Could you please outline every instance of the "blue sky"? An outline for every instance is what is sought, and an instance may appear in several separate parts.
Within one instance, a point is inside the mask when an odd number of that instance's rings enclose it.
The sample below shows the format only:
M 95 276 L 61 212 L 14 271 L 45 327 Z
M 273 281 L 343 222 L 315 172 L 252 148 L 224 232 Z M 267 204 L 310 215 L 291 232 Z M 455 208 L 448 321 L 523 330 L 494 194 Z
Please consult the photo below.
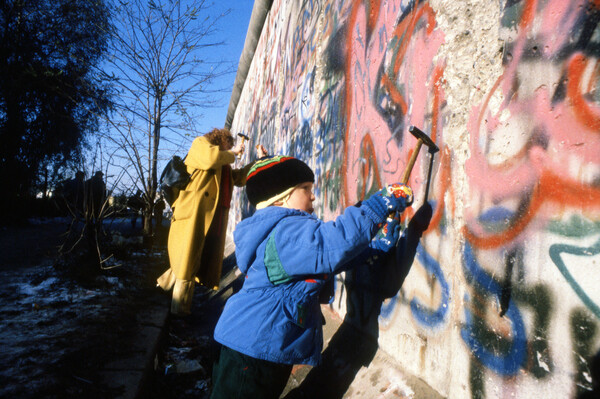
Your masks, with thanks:
M 203 12 L 203 17 L 212 17 L 223 13 L 230 9 L 229 13 L 221 18 L 217 24 L 217 31 L 206 41 L 213 42 L 224 42 L 224 46 L 208 47 L 203 50 L 202 58 L 208 61 L 224 61 L 231 64 L 233 68 L 233 72 L 214 80 L 213 86 L 207 87 L 208 91 L 222 90 L 222 93 L 212 95 L 218 103 L 217 107 L 213 107 L 194 110 L 190 113 L 196 115 L 203 114 L 194 120 L 193 131 L 184 136 L 173 136 L 171 146 L 165 138 L 169 133 L 166 129 L 162 134 L 163 139 L 159 149 L 158 164 L 158 171 L 159 177 L 167 161 L 174 155 L 185 156 L 194 137 L 208 132 L 215 127 L 220 128 L 224 126 L 232 90 L 235 79 L 240 57 L 243 49 L 254 2 L 254 0 L 205 0 L 203 8 L 210 7 Z M 135 191 L 135 188 L 141 188 L 140 178 L 136 169 L 129 166 L 134 161 L 129 154 L 111 152 L 110 145 L 114 144 L 109 141 L 101 151 L 109 149 L 108 153 L 111 157 L 106 175 L 114 177 L 120 181 L 119 185 Z M 92 152 L 90 156 L 91 169 L 96 170 L 104 168 L 103 163 L 95 159 L 96 153 Z M 132 181 L 137 181 L 138 187 L 132 188 Z M 150 155 L 145 153 L 141 155 L 146 159 Z M 142 152 L 146 151 L 142 144 Z M 124 170 L 126 175 L 121 177 Z
M 216 39 L 223 39 L 227 44 L 215 50 L 215 54 L 208 57 L 222 58 L 233 63 L 236 70 L 237 68 L 245 40 L 254 2 L 253 0 L 220 0 L 214 2 L 211 8 L 211 13 L 223 12 L 228 9 L 232 11 L 220 21 L 219 32 L 213 37 Z M 215 85 L 217 87 L 226 87 L 227 91 L 222 96 L 220 103 L 220 107 L 203 110 L 204 118 L 198 122 L 199 133 L 205 133 L 215 127 L 223 127 L 226 118 L 231 92 L 235 78 L 235 72 L 218 80 Z

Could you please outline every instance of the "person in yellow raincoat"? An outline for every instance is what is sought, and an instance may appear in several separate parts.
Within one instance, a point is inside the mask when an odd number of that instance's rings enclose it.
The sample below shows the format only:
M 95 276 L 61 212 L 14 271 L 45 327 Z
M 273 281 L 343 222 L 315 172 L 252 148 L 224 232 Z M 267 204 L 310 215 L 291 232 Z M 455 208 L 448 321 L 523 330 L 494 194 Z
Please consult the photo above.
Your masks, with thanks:
M 184 315 L 190 314 L 195 282 L 216 289 L 220 282 L 227 223 L 233 185 L 240 186 L 245 185 L 247 173 L 253 162 L 240 169 L 232 169 L 231 165 L 244 150 L 244 143 L 239 143 L 234 147 L 234 139 L 228 129 L 213 129 L 212 131 L 195 139 L 184 161 L 191 176 L 190 181 L 172 204 L 173 212 L 168 240 L 168 249 L 170 268 L 157 279 L 158 285 L 166 291 L 172 290 L 171 314 Z M 257 151 L 259 158 L 267 155 L 263 146 L 259 145 Z

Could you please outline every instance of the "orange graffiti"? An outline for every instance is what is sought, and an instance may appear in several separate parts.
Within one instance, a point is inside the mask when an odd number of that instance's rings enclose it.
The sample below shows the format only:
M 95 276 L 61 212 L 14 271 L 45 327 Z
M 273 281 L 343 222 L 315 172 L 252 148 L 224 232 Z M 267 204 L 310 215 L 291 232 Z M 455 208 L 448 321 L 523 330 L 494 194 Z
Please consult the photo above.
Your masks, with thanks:
M 523 160 L 527 156 L 529 152 L 529 148 L 525 145 L 519 152 L 515 154 L 510 158 L 500 163 L 496 164 L 489 164 L 485 166 L 491 170 L 498 171 L 509 170 Z M 485 98 L 482 105 L 481 111 L 478 116 L 477 122 L 477 126 L 482 126 L 482 121 L 485 115 L 484 110 L 488 109 L 490 101 L 503 80 L 508 79 L 505 72 L 498 78 Z M 512 98 L 508 98 L 506 101 L 512 100 Z
M 535 12 L 537 7 L 537 0 L 529 0 L 525 2 L 522 17 L 520 23 L 520 28 L 526 31 L 526 27 L 530 26 L 535 16 Z
M 426 12 L 427 22 L 427 34 L 431 34 L 435 25 L 435 14 L 429 5 L 425 5 L 416 11 L 411 19 L 407 19 L 402 22 L 395 28 L 393 36 L 399 40 L 402 39 L 401 46 L 397 53 L 396 59 L 393 68 L 394 77 L 397 74 L 404 58 L 409 43 L 414 31 L 416 24 Z M 406 114 L 408 107 L 403 95 L 398 89 L 388 73 L 382 74 L 382 84 L 388 91 L 393 101 L 400 106 L 402 113 Z M 434 71 L 434 82 L 438 82 L 439 77 Z M 436 72 L 438 72 L 437 67 Z
M 349 29 L 347 29 L 346 47 L 347 54 L 350 54 L 352 50 L 352 29 L 355 25 L 357 20 L 360 2 L 356 2 L 352 7 L 348 23 Z M 345 68 L 346 84 L 346 88 L 345 93 L 346 97 L 345 108 L 346 120 L 350 120 L 352 112 L 352 103 L 353 101 L 351 88 L 348 85 L 348 81 L 351 74 L 351 70 L 352 66 L 350 62 L 346 62 Z M 346 207 L 350 202 L 349 194 L 347 188 L 347 168 L 343 167 L 341 170 L 342 180 L 344 189 L 343 192 L 343 200 L 342 207 Z M 348 141 L 349 133 L 347 128 L 344 137 L 343 154 L 348 154 Z
M 486 249 L 496 248 L 512 241 L 524 231 L 545 202 L 553 203 L 583 209 L 600 208 L 600 189 L 588 186 L 561 178 L 547 170 L 542 173 L 541 178 L 534 188 L 527 208 L 523 213 L 522 217 L 512 221 L 511 226 L 504 232 L 484 237 L 477 237 L 466 225 L 463 229 L 463 232 L 468 241 L 474 246 L 479 248 Z
M 437 138 L 439 111 L 440 111 L 441 93 L 441 85 L 443 77 L 444 70 L 444 66 L 436 66 L 433 72 L 432 80 L 434 83 L 433 87 L 434 98 L 433 96 L 432 115 L 431 138 L 435 143 Z
M 600 131 L 600 117 L 584 98 L 580 91 L 580 87 L 583 74 L 587 65 L 588 61 L 584 55 L 580 53 L 574 55 L 568 65 L 569 82 L 567 88 L 567 97 L 572 101 L 572 109 L 576 118 L 584 125 L 595 131 Z
M 393 70 L 395 76 L 398 72 L 407 49 L 408 44 L 409 44 L 417 22 L 421 19 L 426 12 L 427 14 L 427 34 L 430 35 L 436 24 L 435 17 L 435 13 L 431 7 L 427 4 L 425 4 L 415 12 L 410 20 L 405 20 L 396 27 L 394 31 L 394 37 L 398 38 L 398 40 L 402 39 L 401 47 L 397 53 L 398 54 Z
M 368 2 L 369 11 L 368 26 L 368 33 L 373 32 L 374 29 L 376 24 L 379 17 L 380 9 L 380 0 L 372 0 Z
M 393 30 L 392 39 L 388 43 L 387 51 L 393 53 L 391 66 L 379 76 L 379 83 L 389 96 L 389 101 L 395 105 L 398 119 L 409 112 L 406 95 L 399 86 L 397 82 L 399 72 L 409 51 L 412 37 L 420 30 L 425 31 L 427 36 L 433 35 L 436 27 L 435 12 L 427 3 L 421 3 L 409 14 L 405 14 L 406 18 L 401 18 Z M 383 13 L 378 9 L 384 6 L 382 1 L 371 2 L 357 1 L 352 4 L 347 21 L 346 38 L 346 54 L 357 56 L 362 49 L 353 48 L 358 42 L 367 51 L 370 41 L 369 36 L 376 28 Z M 355 178 L 363 180 L 364 184 L 355 195 L 361 197 L 367 194 L 368 179 L 372 179 L 373 185 L 377 184 L 381 187 L 380 171 L 377 166 L 376 152 L 373 146 L 373 132 L 369 131 L 362 139 L 360 148 L 366 158 L 375 160 L 373 165 L 363 165 L 357 170 L 358 174 Z M 355 194 L 350 189 L 350 185 L 354 182 L 349 181 L 352 172 L 348 164 L 351 151 L 355 151 L 358 140 L 351 142 L 350 138 L 358 133 L 348 124 L 345 129 L 343 147 L 344 165 L 348 166 L 341 169 L 341 175 L 343 191 L 343 206 L 348 206 L 353 200 Z M 431 135 L 434 140 L 438 133 L 441 121 L 440 110 L 443 96 L 441 83 L 443 79 L 444 66 L 438 66 L 433 69 L 430 81 L 432 85 L 432 114 L 433 118 Z M 363 112 L 359 104 L 355 104 L 355 87 L 352 83 L 353 72 L 356 65 L 350 61 L 350 55 L 345 65 L 345 74 L 346 78 L 344 87 L 345 99 L 344 111 L 347 121 L 353 120 L 354 112 Z M 364 16 L 362 12 L 366 12 L 366 38 L 361 35 L 359 27 L 360 21 Z M 405 149 L 404 153 L 410 155 L 411 150 Z
M 401 112 L 404 114 L 406 114 L 408 107 L 401 92 L 397 88 L 393 81 L 392 81 L 387 73 L 382 75 L 382 85 L 388 90 L 393 101 L 400 106 Z
M 364 199 L 366 192 L 366 184 L 370 175 L 376 180 L 376 186 L 378 190 L 382 185 L 378 168 L 377 158 L 374 147 L 371 137 L 368 132 L 364 137 L 361 144 L 361 148 L 363 152 L 365 160 L 362 170 L 362 181 L 364 182 L 359 198 Z M 374 171 L 371 173 L 371 165 L 375 165 L 373 167 Z

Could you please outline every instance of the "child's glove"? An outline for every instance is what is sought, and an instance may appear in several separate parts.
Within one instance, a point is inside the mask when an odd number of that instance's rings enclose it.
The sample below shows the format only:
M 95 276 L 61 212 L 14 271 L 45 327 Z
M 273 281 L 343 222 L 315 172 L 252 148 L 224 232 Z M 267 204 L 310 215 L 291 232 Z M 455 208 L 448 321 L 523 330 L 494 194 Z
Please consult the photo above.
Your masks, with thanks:
M 389 185 L 385 188 L 388 194 L 389 195 L 397 198 L 401 197 L 405 199 L 405 207 L 412 205 L 413 199 L 413 194 L 412 190 L 408 185 L 401 183 L 396 183 Z M 400 210 L 398 209 L 399 213 L 405 209 Z
M 365 263 L 369 265 L 375 265 L 386 259 L 386 255 L 391 252 L 392 249 L 395 248 L 399 238 L 400 230 L 399 220 L 396 218 L 388 218 L 384 226 L 379 231 L 375 237 L 371 242 L 368 249 L 364 251 Z
M 356 266 L 363 265 L 375 266 L 380 264 L 387 259 L 387 255 L 395 248 L 398 242 L 400 234 L 400 229 L 399 220 L 396 218 L 388 218 L 386 222 L 371 241 L 365 250 L 364 250 L 341 269 L 344 270 L 349 270 Z
M 395 247 L 398 241 L 400 233 L 400 227 L 399 220 L 395 218 L 388 218 L 384 226 L 380 230 L 372 241 L 370 245 L 373 248 L 381 252 L 388 253 L 391 249 Z
M 369 206 L 373 209 L 378 212 L 386 210 L 387 214 L 397 212 L 402 213 L 406 207 L 411 205 L 413 201 L 413 196 L 412 189 L 407 185 L 400 183 L 396 183 L 386 186 L 377 192 L 364 202 L 364 204 Z

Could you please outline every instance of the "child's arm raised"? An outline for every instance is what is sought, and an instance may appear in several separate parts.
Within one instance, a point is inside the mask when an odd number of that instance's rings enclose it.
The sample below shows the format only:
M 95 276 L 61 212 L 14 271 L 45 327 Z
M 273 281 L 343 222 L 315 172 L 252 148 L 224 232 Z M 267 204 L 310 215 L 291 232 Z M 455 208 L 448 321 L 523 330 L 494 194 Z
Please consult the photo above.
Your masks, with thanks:
M 341 271 L 348 262 L 368 248 L 371 241 L 382 226 L 390 212 L 402 212 L 406 207 L 408 202 L 412 200 L 412 193 L 406 185 L 406 195 L 398 195 L 388 186 L 375 194 L 358 206 L 347 207 L 344 214 L 330 222 L 323 222 L 315 218 L 308 219 L 301 215 L 285 217 L 277 226 L 271 238 L 271 248 L 275 249 L 280 262 L 289 277 L 310 275 L 323 273 L 327 274 Z

